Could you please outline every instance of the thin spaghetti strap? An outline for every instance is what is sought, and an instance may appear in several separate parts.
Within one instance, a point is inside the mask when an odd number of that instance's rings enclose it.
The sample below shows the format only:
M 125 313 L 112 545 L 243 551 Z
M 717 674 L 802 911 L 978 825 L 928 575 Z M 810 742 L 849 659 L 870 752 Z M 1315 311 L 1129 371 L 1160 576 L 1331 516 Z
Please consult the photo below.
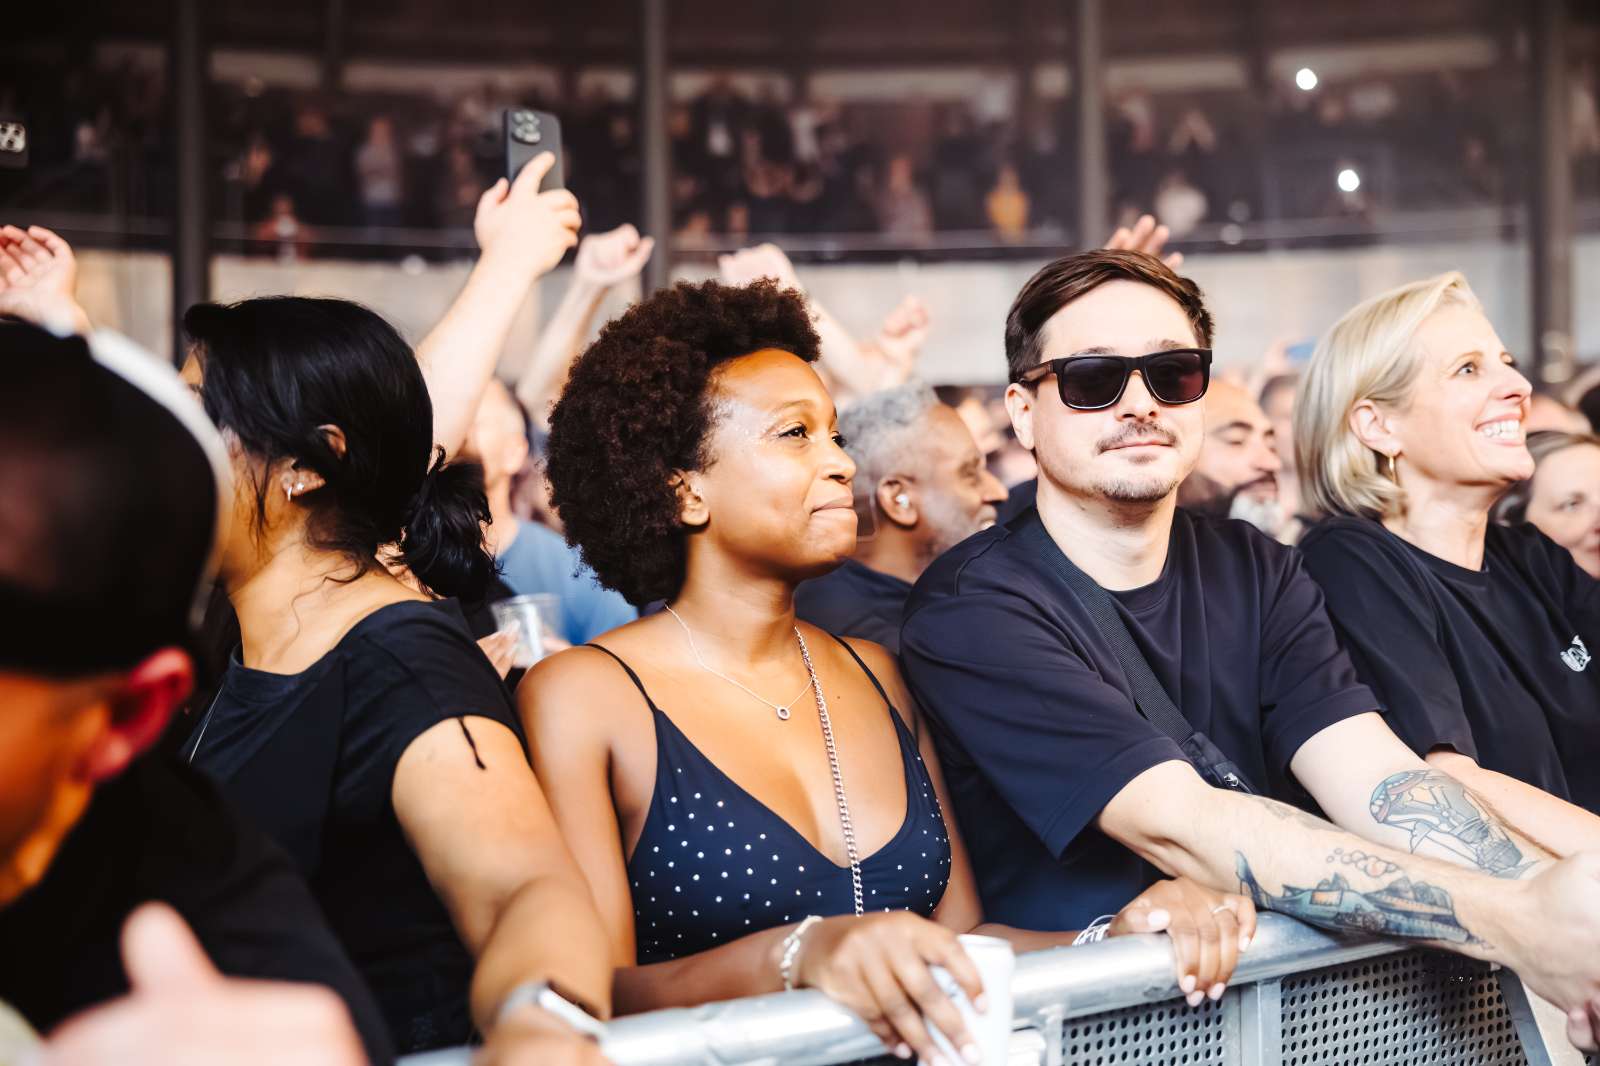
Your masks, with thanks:
M 581 646 L 595 649 L 601 651 L 616 661 L 622 668 L 646 701 L 652 712 L 661 713 L 654 703 L 642 682 L 635 672 L 624 660 L 609 649 L 597 643 L 587 643 Z
M 892 719 L 901 725 L 905 726 L 905 717 L 893 704 L 877 677 L 851 645 L 844 639 L 830 632 L 829 635 L 845 649 L 857 663 L 876 689 L 890 712 Z M 909 729 L 915 746 L 920 747 L 920 718 L 914 715 Z
M 895 707 L 877 677 L 851 645 L 844 639 L 834 634 L 828 634 L 849 653 L 869 679 L 886 705 L 893 711 Z

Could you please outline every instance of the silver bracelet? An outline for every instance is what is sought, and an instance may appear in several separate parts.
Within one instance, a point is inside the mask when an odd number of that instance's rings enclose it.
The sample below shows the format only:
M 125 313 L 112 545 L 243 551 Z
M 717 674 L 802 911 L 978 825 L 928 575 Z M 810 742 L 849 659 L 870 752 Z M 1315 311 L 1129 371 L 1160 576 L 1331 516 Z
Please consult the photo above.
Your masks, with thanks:
M 1094 920 L 1091 924 L 1080 932 L 1073 942 L 1073 947 L 1098 942 L 1104 939 L 1111 923 L 1115 920 L 1116 915 L 1102 915 Z
M 798 924 L 784 939 L 779 969 L 785 990 L 792 990 L 796 987 L 794 983 L 794 969 L 799 955 L 802 939 L 811 926 L 823 919 L 818 915 L 809 915 Z

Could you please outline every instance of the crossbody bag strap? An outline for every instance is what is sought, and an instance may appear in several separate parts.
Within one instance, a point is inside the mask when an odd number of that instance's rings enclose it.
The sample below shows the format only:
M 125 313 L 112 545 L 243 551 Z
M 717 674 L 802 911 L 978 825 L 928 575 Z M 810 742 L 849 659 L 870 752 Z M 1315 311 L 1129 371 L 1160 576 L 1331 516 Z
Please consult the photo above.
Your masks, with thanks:
M 1056 544 L 1036 512 L 1018 525 L 1015 534 L 1064 580 L 1089 613 L 1092 622 L 1108 642 L 1132 690 L 1137 712 L 1178 745 L 1203 776 L 1217 786 L 1245 792 L 1252 791 L 1241 770 L 1223 755 L 1207 737 L 1198 731 L 1180 712 L 1136 644 L 1110 593 L 1081 570 Z

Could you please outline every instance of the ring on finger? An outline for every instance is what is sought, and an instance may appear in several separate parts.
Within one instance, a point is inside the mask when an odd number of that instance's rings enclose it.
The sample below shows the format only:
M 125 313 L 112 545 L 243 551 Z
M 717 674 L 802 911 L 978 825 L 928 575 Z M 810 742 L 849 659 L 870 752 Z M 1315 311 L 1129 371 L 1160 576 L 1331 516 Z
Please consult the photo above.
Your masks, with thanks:
M 1210 913 L 1214 915 L 1224 910 L 1230 909 L 1226 903 L 1223 903 L 1211 908 Z

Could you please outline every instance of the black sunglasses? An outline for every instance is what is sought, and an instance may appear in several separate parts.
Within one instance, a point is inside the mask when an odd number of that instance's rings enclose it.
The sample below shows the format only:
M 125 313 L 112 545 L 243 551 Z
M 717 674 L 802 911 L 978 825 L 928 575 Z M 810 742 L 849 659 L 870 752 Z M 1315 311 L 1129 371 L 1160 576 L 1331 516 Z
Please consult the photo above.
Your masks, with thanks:
M 1053 359 L 1030 368 L 1015 379 L 1019 383 L 1032 385 L 1051 373 L 1056 376 L 1060 399 L 1067 407 L 1079 410 L 1097 410 L 1113 406 L 1119 401 L 1133 372 L 1139 372 L 1148 390 L 1160 402 L 1167 405 L 1189 404 L 1199 399 L 1207 392 L 1212 356 L 1212 349 L 1194 348 L 1162 351 L 1135 357 L 1108 355 L 1084 355 Z

